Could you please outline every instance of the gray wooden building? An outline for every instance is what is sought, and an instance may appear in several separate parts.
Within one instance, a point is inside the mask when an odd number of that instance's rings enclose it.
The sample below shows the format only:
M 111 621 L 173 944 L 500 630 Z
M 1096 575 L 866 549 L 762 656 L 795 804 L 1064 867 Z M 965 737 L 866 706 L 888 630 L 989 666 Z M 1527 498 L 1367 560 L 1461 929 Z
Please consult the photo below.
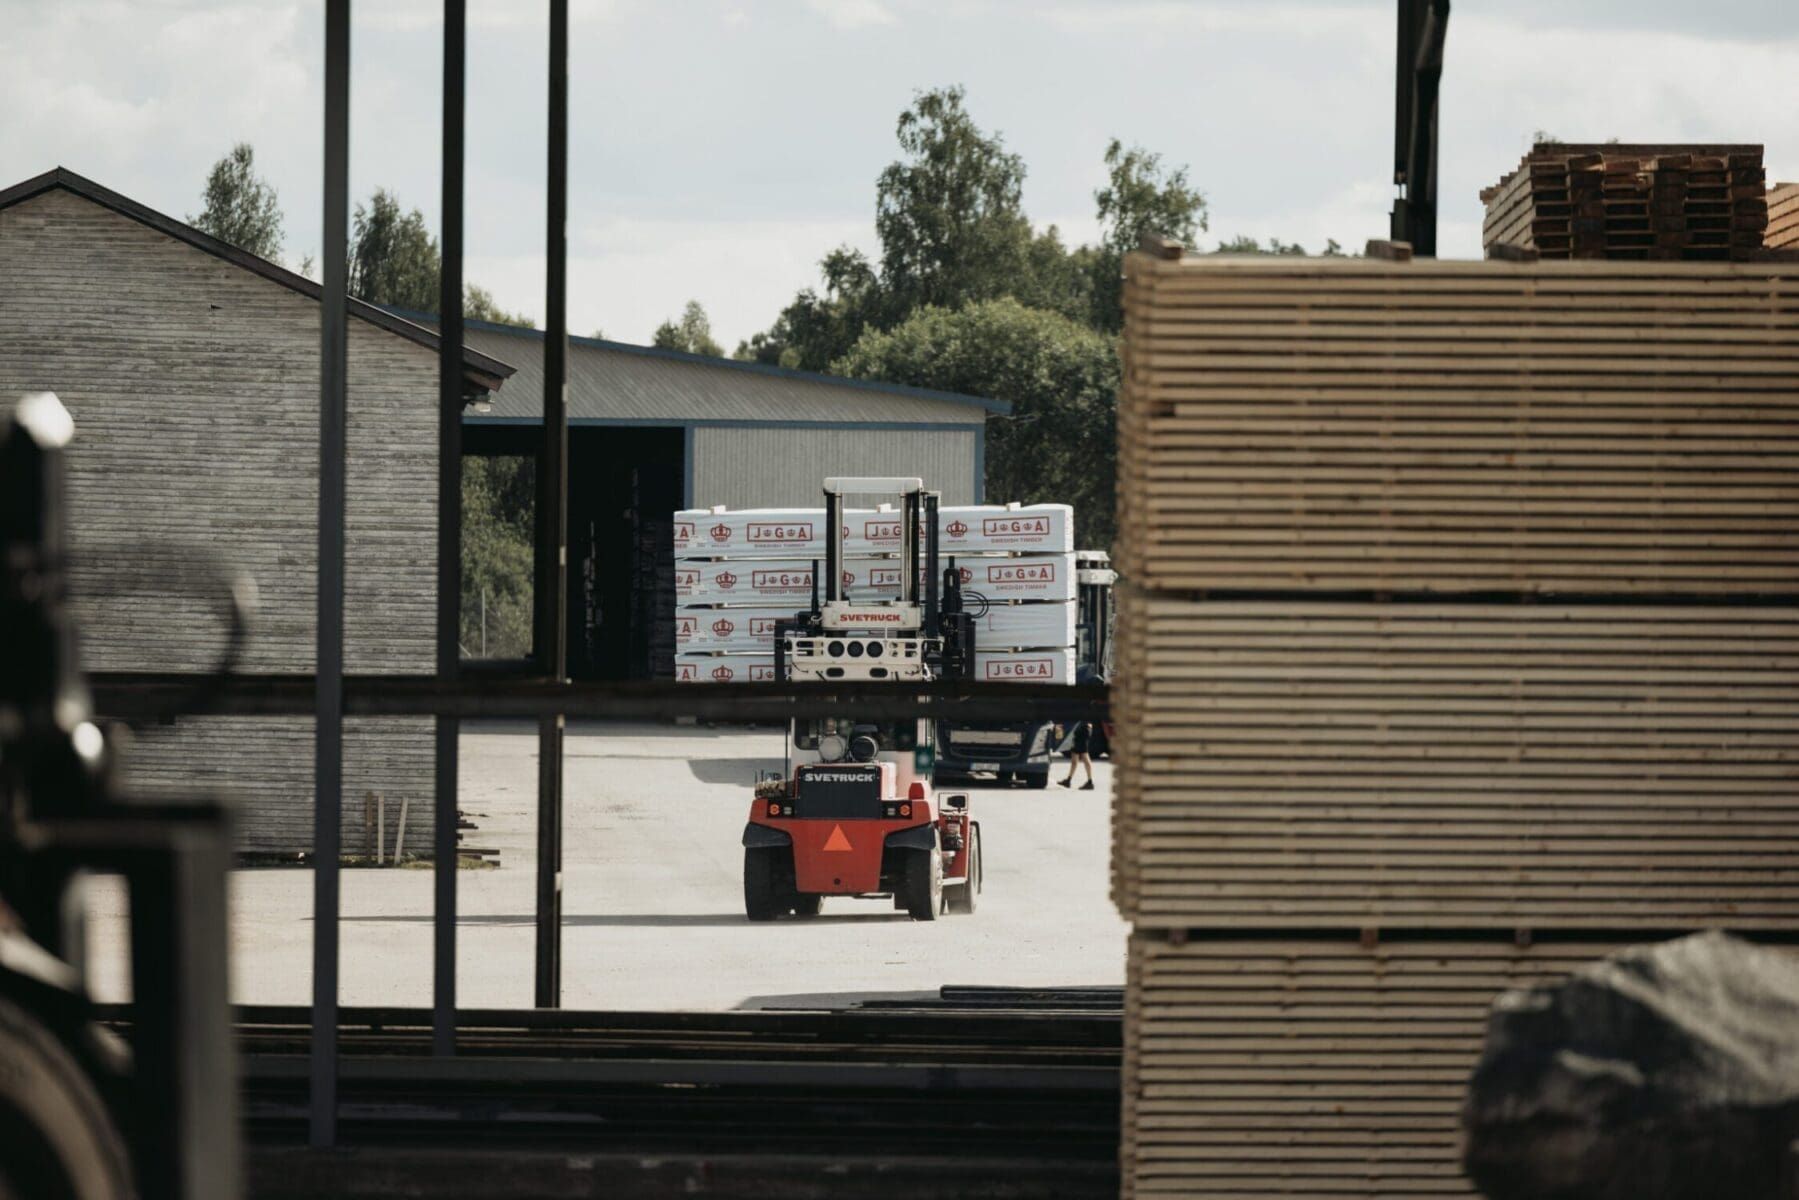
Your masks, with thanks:
M 77 424 L 70 479 L 76 592 L 87 667 L 99 670 L 197 671 L 215 663 L 223 641 L 207 565 L 248 573 L 259 595 L 259 610 L 242 671 L 309 672 L 313 666 L 316 571 L 319 320 L 317 285 L 60 168 L 0 192 L 0 396 L 47 389 L 59 395 Z M 437 338 L 434 332 L 378 308 L 353 302 L 349 324 L 348 503 L 346 662 L 352 672 L 430 672 L 434 659 Z M 241 797 L 240 847 L 251 852 L 290 853 L 310 846 L 312 830 L 312 726 L 307 718 L 197 718 L 136 730 L 127 779 L 145 789 L 218 789 Z M 353 854 L 371 848 L 363 801 L 371 792 L 386 801 L 391 838 L 402 798 L 408 801 L 408 843 L 425 849 L 432 824 L 432 752 L 429 720 L 361 718 L 346 722 L 344 848 Z M 472 347 L 465 359 L 465 384 L 472 398 L 493 394 L 512 368 Z

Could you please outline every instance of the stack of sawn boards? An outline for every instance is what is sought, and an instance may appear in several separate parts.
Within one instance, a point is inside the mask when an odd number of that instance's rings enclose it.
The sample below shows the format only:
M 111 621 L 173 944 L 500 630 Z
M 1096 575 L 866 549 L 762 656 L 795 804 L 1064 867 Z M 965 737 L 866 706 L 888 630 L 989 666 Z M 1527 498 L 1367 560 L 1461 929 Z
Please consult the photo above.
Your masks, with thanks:
M 1770 189 L 1767 197 L 1768 221 L 1763 244 L 1769 249 L 1789 250 L 1799 248 L 1799 183 L 1779 183 Z
M 1482 242 L 1490 255 L 1499 244 L 1535 251 L 1544 258 L 1748 261 L 1762 250 L 1769 213 L 1761 145 L 1573 145 L 1539 142 L 1511 174 L 1481 193 L 1486 209 Z
M 1126 1195 L 1467 1196 L 1457 1152 L 1458 1106 L 1493 997 L 1636 941 L 1714 926 L 1774 937 L 1799 925 L 1799 265 L 1129 258 L 1120 453 L 1121 664 L 1114 695 L 1119 752 L 1113 897 L 1131 922 L 1123 1163 Z

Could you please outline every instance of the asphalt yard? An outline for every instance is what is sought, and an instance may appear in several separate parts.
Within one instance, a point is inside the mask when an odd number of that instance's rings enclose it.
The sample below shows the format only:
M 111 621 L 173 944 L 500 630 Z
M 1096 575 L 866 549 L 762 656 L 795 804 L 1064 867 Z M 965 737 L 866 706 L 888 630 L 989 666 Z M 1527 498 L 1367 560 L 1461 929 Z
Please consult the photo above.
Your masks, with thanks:
M 751 925 L 742 910 L 740 837 L 757 768 L 780 768 L 783 742 L 777 729 L 600 725 L 570 729 L 565 754 L 564 1005 L 577 1008 L 718 1010 L 824 994 L 924 991 L 946 984 L 1117 985 L 1123 982 L 1126 927 L 1108 898 L 1110 765 L 1098 764 L 1096 791 L 974 788 L 971 806 L 981 824 L 986 878 L 977 913 L 915 923 L 884 902 L 829 898 L 820 917 Z M 465 840 L 500 851 L 498 869 L 459 871 L 458 1000 L 461 1007 L 527 1007 L 532 1005 L 536 739 L 530 725 L 471 727 L 462 737 L 462 806 L 479 826 Z M 342 872 L 341 1002 L 356 1005 L 425 1005 L 431 1001 L 431 871 L 364 868 Z M 310 997 L 312 872 L 294 867 L 236 870 L 231 881 L 232 997 L 240 1003 L 301 1004 Z M 102 879 L 93 888 L 91 942 L 96 987 L 104 999 L 123 999 L 127 988 L 122 889 Z

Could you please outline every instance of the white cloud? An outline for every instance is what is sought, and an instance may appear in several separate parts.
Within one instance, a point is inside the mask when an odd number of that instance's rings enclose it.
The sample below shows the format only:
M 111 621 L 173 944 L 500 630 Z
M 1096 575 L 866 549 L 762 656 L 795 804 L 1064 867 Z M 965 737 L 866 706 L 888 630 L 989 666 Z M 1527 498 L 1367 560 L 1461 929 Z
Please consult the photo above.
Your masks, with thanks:
M 1392 19 L 1389 5 L 1363 2 L 1343 5 L 1292 3 L 1185 3 L 1168 0 L 1135 3 L 1122 0 L 1057 4 L 1042 13 L 1050 23 L 1066 32 L 1085 34 L 1123 32 L 1172 36 L 1202 33 L 1268 33 L 1294 36 L 1365 37 L 1374 29 L 1383 40 L 1391 40 Z
M 656 325 L 679 314 L 687 300 L 698 300 L 708 311 L 715 338 L 729 350 L 753 333 L 763 330 L 798 290 L 818 282 L 817 262 L 827 250 L 846 241 L 870 250 L 873 232 L 861 221 L 693 221 L 656 218 L 605 218 L 571 227 L 568 271 L 570 330 L 584 336 L 599 327 L 612 340 L 647 343 Z M 542 319 L 544 278 L 541 255 L 473 256 L 467 262 L 467 275 L 491 290 L 502 307 Z
M 807 0 L 808 7 L 825 18 L 830 25 L 837 29 L 850 30 L 896 23 L 894 15 L 880 0 Z

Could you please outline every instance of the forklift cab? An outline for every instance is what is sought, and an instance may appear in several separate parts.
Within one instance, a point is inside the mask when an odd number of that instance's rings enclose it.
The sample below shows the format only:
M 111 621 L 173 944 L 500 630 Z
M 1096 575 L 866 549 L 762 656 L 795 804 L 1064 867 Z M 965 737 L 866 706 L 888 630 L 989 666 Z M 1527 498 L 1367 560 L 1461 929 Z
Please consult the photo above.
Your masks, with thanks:
M 909 795 L 914 781 L 929 785 L 934 757 L 934 722 L 927 720 L 869 721 L 848 718 L 810 718 L 790 722 L 785 775 L 790 779 L 796 764 L 881 762 L 893 764 L 897 795 Z

